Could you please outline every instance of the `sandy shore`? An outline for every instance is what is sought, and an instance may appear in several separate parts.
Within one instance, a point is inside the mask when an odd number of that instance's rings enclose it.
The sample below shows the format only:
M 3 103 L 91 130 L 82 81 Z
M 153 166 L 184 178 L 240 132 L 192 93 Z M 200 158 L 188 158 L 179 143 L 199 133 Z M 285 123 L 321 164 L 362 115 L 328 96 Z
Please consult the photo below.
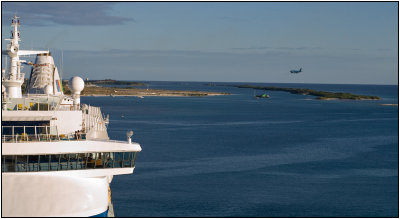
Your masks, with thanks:
M 380 104 L 378 105 L 385 106 L 398 106 L 398 104 Z

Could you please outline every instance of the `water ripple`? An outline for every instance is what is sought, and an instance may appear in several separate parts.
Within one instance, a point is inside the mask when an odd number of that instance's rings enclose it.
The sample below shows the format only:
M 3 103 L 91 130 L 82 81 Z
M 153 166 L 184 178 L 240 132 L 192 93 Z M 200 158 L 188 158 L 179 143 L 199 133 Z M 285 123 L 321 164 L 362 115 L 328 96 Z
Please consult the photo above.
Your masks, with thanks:
M 397 144 L 397 136 L 377 136 L 375 137 L 353 138 L 322 138 L 313 143 L 301 145 L 296 145 L 292 147 L 283 149 L 280 153 L 253 155 L 243 155 L 222 157 L 202 158 L 185 161 L 167 162 L 143 162 L 137 163 L 137 167 L 142 169 L 142 172 L 136 174 L 135 179 L 142 179 L 164 177 L 171 177 L 210 173 L 226 172 L 245 171 L 274 166 L 310 162 L 348 158 L 360 153 L 375 151 L 380 145 Z M 353 172 L 361 175 L 370 174 L 378 176 L 393 175 L 391 171 L 383 172 L 376 170 L 366 169 L 364 170 L 353 170 Z

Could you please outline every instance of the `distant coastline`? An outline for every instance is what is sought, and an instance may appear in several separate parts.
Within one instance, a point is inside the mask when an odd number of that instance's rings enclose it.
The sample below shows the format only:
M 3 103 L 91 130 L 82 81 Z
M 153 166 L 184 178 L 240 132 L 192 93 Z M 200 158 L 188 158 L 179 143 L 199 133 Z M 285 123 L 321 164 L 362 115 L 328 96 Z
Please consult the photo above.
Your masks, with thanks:
M 290 88 L 276 87 L 270 86 L 264 87 L 264 86 L 242 85 L 232 85 L 233 87 L 244 88 L 250 88 L 260 90 L 281 91 L 288 92 L 293 94 L 306 95 L 316 96 L 316 99 L 323 100 L 335 100 L 339 99 L 356 100 L 378 100 L 381 98 L 378 96 L 358 95 L 349 93 L 337 92 L 319 91 L 310 89 L 298 88 Z
M 103 80 L 87 80 L 86 83 L 88 85 L 92 84 L 99 85 L 118 85 L 135 86 L 144 86 L 145 84 L 146 83 L 139 82 L 121 81 L 119 81 L 111 79 L 105 79 Z
M 84 89 L 81 93 L 81 96 L 135 96 L 139 97 L 150 96 L 163 96 L 186 97 L 195 97 L 209 96 L 226 95 L 230 95 L 230 93 L 211 92 L 205 91 L 190 91 L 172 90 L 150 89 L 140 89 L 133 86 L 144 86 L 144 83 L 134 82 L 119 81 L 108 79 L 105 80 L 87 81 L 86 85 Z M 71 93 L 68 87 L 68 83 L 66 81 L 63 85 L 65 94 Z M 128 87 L 113 87 L 113 85 L 119 86 L 121 85 L 125 85 Z M 101 86 L 106 85 L 108 86 Z

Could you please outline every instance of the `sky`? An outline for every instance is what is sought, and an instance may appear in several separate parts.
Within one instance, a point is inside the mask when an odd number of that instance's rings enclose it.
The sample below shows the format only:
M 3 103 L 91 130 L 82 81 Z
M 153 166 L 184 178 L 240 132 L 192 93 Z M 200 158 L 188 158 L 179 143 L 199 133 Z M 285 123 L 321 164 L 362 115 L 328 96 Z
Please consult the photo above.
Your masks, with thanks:
M 5 39 L 10 38 L 11 17 L 16 13 L 20 17 L 21 29 L 21 49 L 49 49 L 52 53 L 56 63 L 62 70 L 62 77 L 66 79 L 78 75 L 83 78 L 140 81 L 202 81 L 225 82 L 305 83 L 352 84 L 398 84 L 398 2 L 116 2 L 2 2 L 2 51 L 7 47 Z M 304 69 L 301 74 L 290 74 L 290 69 Z M 27 67 L 22 71 L 29 72 Z

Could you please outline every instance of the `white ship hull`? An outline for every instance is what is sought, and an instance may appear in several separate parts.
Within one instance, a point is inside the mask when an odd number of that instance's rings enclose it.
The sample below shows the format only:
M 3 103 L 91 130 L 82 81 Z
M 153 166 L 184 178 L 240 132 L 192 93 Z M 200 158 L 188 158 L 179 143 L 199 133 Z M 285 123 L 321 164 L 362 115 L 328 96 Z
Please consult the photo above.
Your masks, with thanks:
M 97 215 L 107 211 L 109 202 L 108 197 L 108 191 L 109 183 L 107 177 L 94 177 L 90 178 L 74 177 L 50 174 L 46 175 L 37 175 L 21 173 L 2 173 L 2 217 L 87 217 Z
M 2 179 L 2 216 L 7 217 L 85 217 L 99 215 L 107 215 L 108 207 L 111 203 L 109 191 L 109 186 L 114 175 L 132 174 L 134 169 L 133 163 L 134 155 L 128 151 L 141 151 L 140 146 L 136 143 L 127 144 L 126 142 L 104 140 L 100 141 L 93 140 L 77 141 L 31 142 L 23 141 L 12 143 L 3 142 Z M 96 152 L 104 156 L 102 162 L 88 162 L 88 159 L 73 160 L 72 157 L 79 155 L 90 155 Z M 121 166 L 122 162 L 117 162 L 116 156 L 123 153 L 130 154 L 128 162 L 131 166 Z M 105 154 L 112 155 L 114 161 L 107 164 L 104 163 Z M 69 154 L 68 160 L 61 156 Z M 108 151 L 107 153 L 97 151 Z M 28 157 L 23 155 L 29 153 Z

